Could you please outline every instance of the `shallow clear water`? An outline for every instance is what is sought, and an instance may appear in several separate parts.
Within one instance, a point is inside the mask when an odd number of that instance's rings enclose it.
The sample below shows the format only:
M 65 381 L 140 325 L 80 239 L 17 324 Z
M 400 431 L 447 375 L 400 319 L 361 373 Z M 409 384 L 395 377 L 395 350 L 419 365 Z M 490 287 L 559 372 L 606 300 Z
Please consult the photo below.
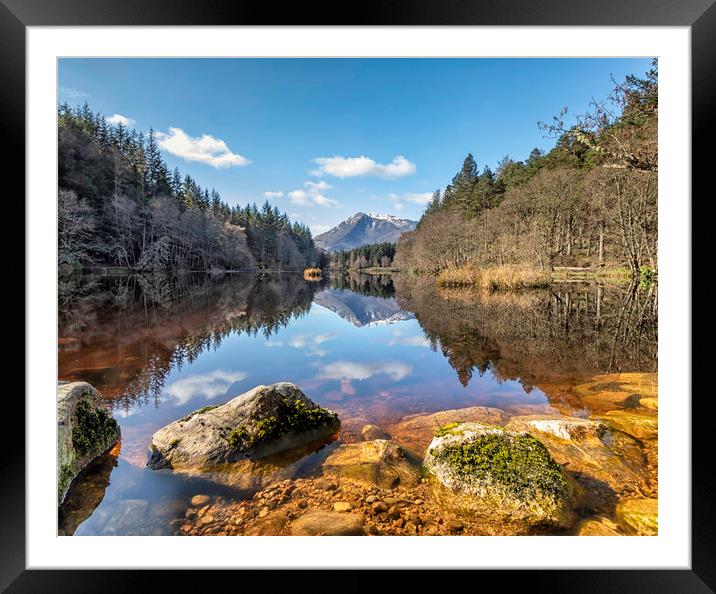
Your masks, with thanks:
M 60 290 L 60 380 L 89 381 L 109 399 L 122 431 L 121 449 L 99 460 L 77 480 L 59 516 L 62 534 L 172 534 L 171 520 L 183 516 L 182 506 L 198 493 L 244 497 L 273 477 L 311 473 L 313 460 L 326 450 L 295 460 L 283 461 L 257 481 L 239 480 L 230 487 L 203 477 L 190 478 L 145 468 L 151 436 L 157 429 L 205 405 L 223 403 L 257 385 L 286 381 L 295 383 L 314 401 L 338 412 L 342 422 L 340 440 L 357 440 L 364 424 L 391 425 L 407 415 L 481 405 L 516 411 L 542 411 L 559 405 L 559 391 L 550 388 L 584 372 L 604 371 L 610 334 L 596 354 L 576 352 L 576 368 L 571 358 L 542 351 L 571 338 L 582 349 L 587 335 L 596 343 L 593 317 L 608 317 L 609 300 L 593 301 L 594 291 L 580 287 L 575 298 L 576 322 L 566 328 L 559 317 L 535 320 L 544 312 L 561 311 L 563 298 L 554 303 L 554 291 L 532 303 L 488 303 L 470 320 L 459 301 L 422 295 L 417 287 L 395 287 L 390 277 L 340 278 L 331 282 L 307 283 L 298 274 L 260 277 L 229 276 L 214 280 L 196 275 L 181 279 L 88 279 Z M 525 339 L 491 335 L 487 317 L 496 315 L 499 323 L 527 333 Z M 648 361 L 640 346 L 621 349 L 629 356 Z M 544 331 L 544 323 L 561 329 L 555 337 Z

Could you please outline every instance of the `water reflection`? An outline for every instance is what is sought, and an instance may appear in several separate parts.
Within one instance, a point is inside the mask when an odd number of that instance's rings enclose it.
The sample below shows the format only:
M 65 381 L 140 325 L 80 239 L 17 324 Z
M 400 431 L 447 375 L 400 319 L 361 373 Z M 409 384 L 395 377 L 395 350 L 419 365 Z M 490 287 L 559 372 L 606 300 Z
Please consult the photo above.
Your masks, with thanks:
M 147 449 L 154 431 L 204 405 L 222 403 L 256 385 L 291 380 L 317 402 L 338 412 L 342 420 L 341 441 L 357 440 L 364 424 L 389 426 L 410 415 L 477 406 L 492 406 L 511 412 L 560 410 L 569 414 L 587 414 L 571 388 L 585 376 L 618 371 L 656 371 L 657 342 L 657 295 L 655 287 L 616 288 L 593 285 L 557 285 L 548 290 L 516 294 L 478 294 L 468 291 L 437 291 L 431 279 L 398 276 L 338 275 L 317 283 L 305 281 L 299 273 L 250 277 L 229 275 L 217 278 L 200 275 L 173 277 L 89 278 L 60 287 L 59 379 L 89 381 L 111 400 L 123 431 L 121 455 L 101 462 L 77 481 L 61 514 L 61 529 L 70 534 L 174 534 L 191 497 L 201 492 L 239 499 L 273 480 L 312 472 L 314 454 L 298 460 L 276 460 L 244 473 L 231 468 L 214 476 L 189 476 L 145 470 Z

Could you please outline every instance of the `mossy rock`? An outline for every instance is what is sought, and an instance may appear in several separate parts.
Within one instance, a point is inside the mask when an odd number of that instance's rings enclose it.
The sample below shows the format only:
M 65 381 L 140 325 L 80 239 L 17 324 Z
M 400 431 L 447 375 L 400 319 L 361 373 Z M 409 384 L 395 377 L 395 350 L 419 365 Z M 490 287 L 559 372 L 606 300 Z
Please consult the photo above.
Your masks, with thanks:
M 440 430 L 428 448 L 424 463 L 427 470 L 433 475 L 437 499 L 445 505 L 462 512 L 484 514 L 530 525 L 554 525 L 564 527 L 571 525 L 575 518 L 573 511 L 575 500 L 574 486 L 547 449 L 538 439 L 526 433 L 513 433 L 499 427 L 475 423 L 463 423 Z
M 58 421 L 57 482 L 58 505 L 63 502 L 72 481 L 90 462 L 110 449 L 120 438 L 120 427 L 112 416 L 98 391 L 86 382 L 63 382 L 58 385 L 57 396 L 57 417 Z
M 200 469 L 215 467 L 248 459 L 255 460 L 296 449 L 307 444 L 325 439 L 335 434 L 341 425 L 336 413 L 319 406 L 308 398 L 297 386 L 289 383 L 278 383 L 270 386 L 258 386 L 222 405 L 203 408 L 157 431 L 152 437 L 151 454 L 148 464 L 149 468 Z
M 619 502 L 616 509 L 616 515 L 619 522 L 629 534 L 649 536 L 654 536 L 658 534 L 658 499 L 648 498 L 650 499 L 629 499 Z

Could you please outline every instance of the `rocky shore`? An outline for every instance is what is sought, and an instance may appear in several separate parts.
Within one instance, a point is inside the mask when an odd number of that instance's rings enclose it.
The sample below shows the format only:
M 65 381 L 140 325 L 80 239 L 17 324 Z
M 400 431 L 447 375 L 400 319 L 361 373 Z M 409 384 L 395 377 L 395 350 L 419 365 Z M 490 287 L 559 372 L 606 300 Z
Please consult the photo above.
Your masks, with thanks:
M 248 501 L 198 494 L 185 502 L 173 502 L 174 517 L 168 522 L 172 534 L 189 535 L 496 535 L 514 534 L 617 535 L 653 535 L 658 533 L 657 440 L 658 399 L 655 374 L 613 374 L 596 377 L 572 390 L 590 404 L 595 413 L 587 419 L 561 415 L 513 415 L 501 409 L 478 407 L 408 417 L 384 429 L 373 424 L 362 429 L 363 442 L 339 444 L 326 451 L 319 465 L 307 476 L 283 478 L 257 491 Z

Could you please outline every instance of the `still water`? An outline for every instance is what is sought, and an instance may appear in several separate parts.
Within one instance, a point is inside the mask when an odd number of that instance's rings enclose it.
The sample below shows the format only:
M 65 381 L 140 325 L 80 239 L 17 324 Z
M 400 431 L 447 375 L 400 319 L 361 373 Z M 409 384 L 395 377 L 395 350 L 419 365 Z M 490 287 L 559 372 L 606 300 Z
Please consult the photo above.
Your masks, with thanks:
M 549 412 L 586 416 L 590 414 L 570 393 L 570 386 L 595 373 L 656 370 L 656 290 L 641 287 L 620 288 L 591 285 L 559 285 L 548 290 L 517 295 L 481 295 L 437 291 L 431 282 L 401 277 L 340 275 L 317 283 L 305 281 L 300 274 L 254 276 L 226 275 L 215 279 L 199 274 L 179 277 L 87 278 L 60 285 L 59 380 L 90 381 L 109 401 L 122 429 L 122 443 L 78 477 L 60 513 L 60 534 L 173 534 L 190 497 L 200 493 L 241 499 L 276 478 L 311 474 L 318 452 L 277 464 L 258 479 L 239 480 L 229 485 L 200 476 L 188 477 L 145 468 L 151 436 L 157 429 L 205 405 L 223 403 L 257 385 L 286 381 L 296 383 L 312 400 L 339 413 L 342 423 L 340 441 L 358 441 L 363 425 L 370 423 L 389 428 L 408 415 L 485 405 L 516 413 Z

